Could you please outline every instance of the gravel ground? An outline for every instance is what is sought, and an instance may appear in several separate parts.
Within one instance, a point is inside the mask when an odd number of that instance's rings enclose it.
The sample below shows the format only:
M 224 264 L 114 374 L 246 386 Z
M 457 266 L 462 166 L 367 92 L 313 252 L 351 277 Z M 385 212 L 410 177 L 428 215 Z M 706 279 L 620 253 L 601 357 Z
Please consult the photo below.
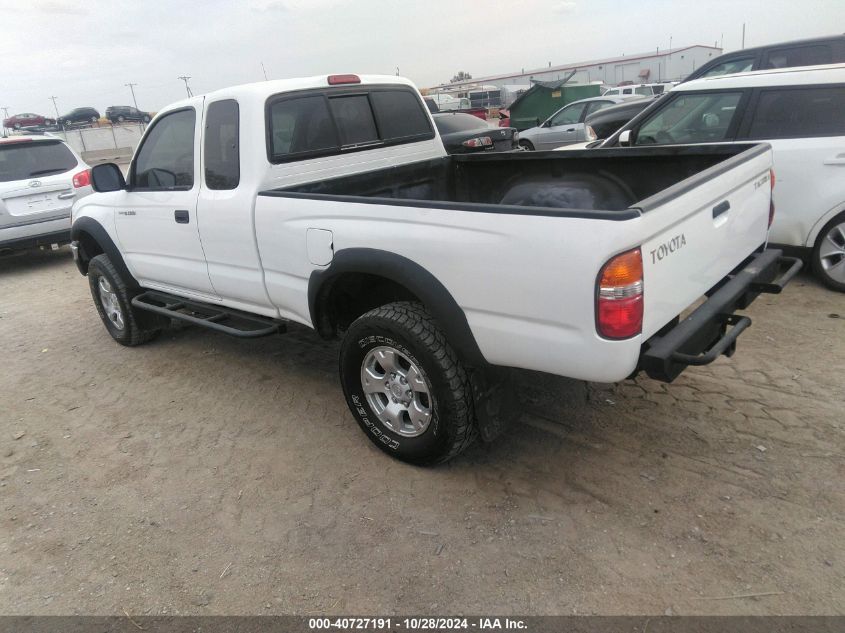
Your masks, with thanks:
M 66 249 L 0 256 L 0 614 L 214 614 L 322 613 L 718 614 L 845 614 L 845 458 L 845 296 L 825 290 L 807 275 L 797 278 L 781 296 L 764 295 L 749 310 L 755 325 L 741 337 L 738 355 L 686 373 L 670 386 L 642 378 L 614 385 L 590 384 L 526 372 L 519 374 L 523 414 L 504 437 L 437 469 L 420 469 L 394 461 L 369 444 L 347 411 L 336 375 L 337 347 L 298 327 L 285 336 L 243 342 L 193 328 L 176 330 L 141 348 L 127 349 L 112 342 L 95 314 L 86 280 L 78 275 Z

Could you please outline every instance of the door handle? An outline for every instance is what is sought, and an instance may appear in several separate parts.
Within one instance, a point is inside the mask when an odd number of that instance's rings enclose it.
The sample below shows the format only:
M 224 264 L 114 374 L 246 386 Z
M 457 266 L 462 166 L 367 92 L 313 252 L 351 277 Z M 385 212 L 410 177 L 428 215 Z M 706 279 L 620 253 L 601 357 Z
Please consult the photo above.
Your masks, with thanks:
M 845 153 L 841 153 L 832 158 L 826 159 L 822 162 L 826 165 L 845 165 Z
M 174 210 L 174 217 L 176 222 L 181 224 L 185 224 L 189 223 L 189 210 Z
M 713 207 L 712 212 L 714 219 L 726 212 L 730 209 L 730 203 L 726 200 L 717 205 Z
M 569 128 L 565 131 L 570 132 L 576 131 L 575 130 L 575 128 Z

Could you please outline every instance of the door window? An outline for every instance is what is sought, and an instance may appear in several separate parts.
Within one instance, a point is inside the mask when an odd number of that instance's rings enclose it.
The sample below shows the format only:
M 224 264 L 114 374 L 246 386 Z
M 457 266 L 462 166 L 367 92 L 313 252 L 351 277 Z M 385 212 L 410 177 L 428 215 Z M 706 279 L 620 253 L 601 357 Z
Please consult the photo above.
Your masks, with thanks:
M 763 90 L 756 105 L 748 136 L 754 139 L 771 139 L 796 137 L 839 136 L 845 135 L 845 87 L 819 87 Z
M 808 46 L 803 46 L 773 49 L 768 53 L 765 68 L 786 68 L 815 65 L 828 64 L 832 62 L 832 53 L 830 45 L 810 45 Z
M 161 118 L 153 125 L 138 152 L 133 169 L 133 188 L 137 190 L 188 190 L 193 187 L 194 177 L 194 152 L 195 112 L 193 107 L 168 114 Z
M 705 93 L 685 93 L 677 95 L 642 123 L 636 135 L 635 145 L 678 144 L 716 142 L 727 140 L 733 124 L 737 117 L 737 109 L 742 92 L 707 92 Z
M 240 176 L 239 163 L 239 107 L 236 100 L 224 100 L 215 102 L 209 105 L 206 117 L 204 145 L 205 180 L 209 189 L 216 190 L 231 190 L 237 188 Z
M 558 113 L 551 119 L 550 126 L 553 127 L 576 123 L 580 121 L 583 112 L 586 106 L 583 102 L 579 104 L 574 104 L 566 107 Z
M 712 77 L 732 74 L 750 71 L 752 69 L 755 58 L 754 56 L 736 58 L 717 64 L 702 74 L 699 78 L 704 77 Z

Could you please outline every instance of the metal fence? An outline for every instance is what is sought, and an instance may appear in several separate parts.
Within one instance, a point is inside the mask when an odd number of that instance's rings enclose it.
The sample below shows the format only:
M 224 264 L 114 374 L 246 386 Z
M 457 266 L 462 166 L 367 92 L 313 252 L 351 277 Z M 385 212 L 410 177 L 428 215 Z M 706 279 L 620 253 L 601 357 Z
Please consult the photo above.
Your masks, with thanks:
M 93 127 L 50 133 L 63 139 L 77 152 L 85 156 L 93 153 L 110 152 L 120 155 L 131 155 L 139 143 L 147 124 L 140 123 L 114 126 Z

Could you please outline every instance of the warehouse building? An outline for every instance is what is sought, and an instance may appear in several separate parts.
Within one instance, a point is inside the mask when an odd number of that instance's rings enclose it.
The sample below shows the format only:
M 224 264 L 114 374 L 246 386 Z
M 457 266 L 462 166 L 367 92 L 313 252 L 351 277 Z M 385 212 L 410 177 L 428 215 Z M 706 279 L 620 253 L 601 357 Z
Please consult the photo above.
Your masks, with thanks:
M 469 81 L 445 84 L 430 88 L 430 92 L 463 93 L 481 90 L 488 91 L 502 91 L 502 102 L 509 102 L 508 97 L 521 88 L 529 86 L 532 80 L 545 81 L 561 80 L 574 73 L 569 81 L 575 83 L 602 83 L 609 86 L 615 86 L 621 83 L 655 83 L 681 80 L 701 65 L 722 54 L 722 49 L 714 46 L 695 45 L 691 46 L 610 58 L 549 67 L 498 75 L 474 78 Z

